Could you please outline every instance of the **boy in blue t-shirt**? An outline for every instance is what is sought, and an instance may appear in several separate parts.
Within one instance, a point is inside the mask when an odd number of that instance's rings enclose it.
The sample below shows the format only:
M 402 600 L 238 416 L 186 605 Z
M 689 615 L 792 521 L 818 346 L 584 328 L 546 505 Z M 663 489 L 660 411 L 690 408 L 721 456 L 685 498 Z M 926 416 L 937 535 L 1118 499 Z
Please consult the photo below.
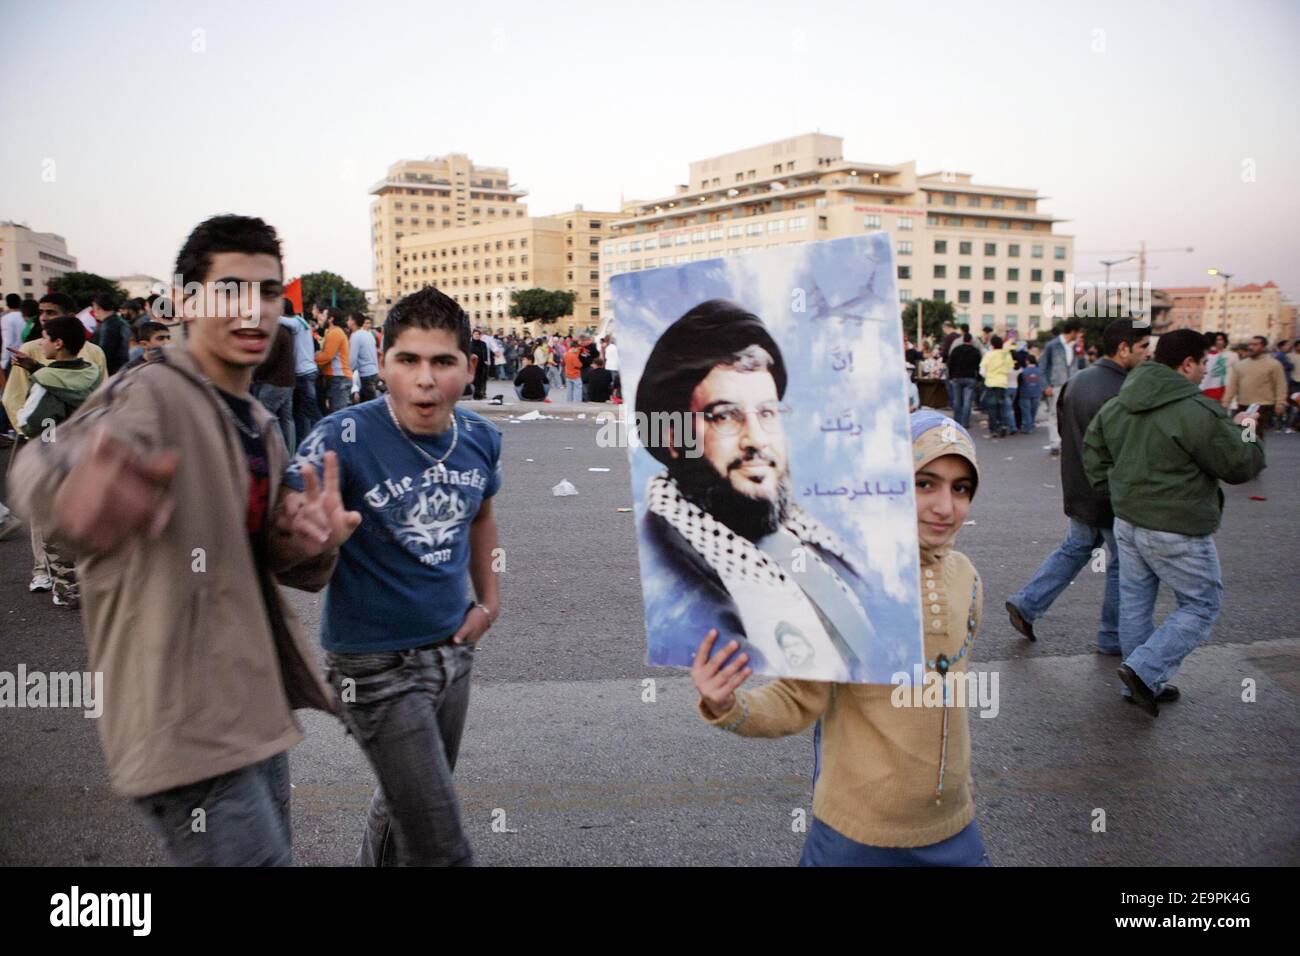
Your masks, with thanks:
M 473 650 L 499 613 L 498 587 L 492 567 L 498 532 L 490 501 L 499 489 L 501 433 L 484 418 L 455 404 L 475 372 L 467 317 L 455 301 L 431 287 L 403 298 L 392 308 L 384 327 L 381 371 L 389 390 L 385 396 L 340 410 L 323 419 L 302 444 L 283 481 L 301 491 L 304 467 L 322 468 L 326 452 L 336 452 L 343 505 L 362 514 L 361 524 L 342 549 L 327 592 L 321 630 L 328 677 L 347 728 L 359 742 L 378 778 L 358 859 L 361 865 L 468 865 L 472 860 L 451 778 L 466 715 Z
M 1025 366 L 1021 369 L 1018 380 L 1018 399 L 1021 423 L 1020 428 L 1021 433 L 1032 433 L 1036 427 L 1036 418 L 1043 387 L 1042 376 L 1035 357 L 1028 353 Z

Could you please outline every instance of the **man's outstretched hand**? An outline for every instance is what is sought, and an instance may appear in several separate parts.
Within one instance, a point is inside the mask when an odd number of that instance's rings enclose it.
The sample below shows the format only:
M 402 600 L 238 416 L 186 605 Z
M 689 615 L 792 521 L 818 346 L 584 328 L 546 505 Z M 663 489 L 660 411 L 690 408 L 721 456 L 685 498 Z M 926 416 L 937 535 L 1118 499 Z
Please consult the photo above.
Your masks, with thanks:
M 94 434 L 88 451 L 67 474 L 53 500 L 53 518 L 57 533 L 71 542 L 76 550 L 97 553 L 108 552 L 135 538 L 156 538 L 166 526 L 172 514 L 174 502 L 169 493 L 169 485 L 179 462 L 179 453 L 173 450 L 144 455 L 110 434 L 106 427 L 100 427 Z
M 324 460 L 324 479 L 323 486 L 312 466 L 306 465 L 303 469 L 304 491 L 290 491 L 283 495 L 275 517 L 274 549 L 277 566 L 291 567 L 304 561 L 338 549 L 350 536 L 362 519 L 358 512 L 345 510 L 339 488 L 339 466 L 336 452 L 326 452 Z

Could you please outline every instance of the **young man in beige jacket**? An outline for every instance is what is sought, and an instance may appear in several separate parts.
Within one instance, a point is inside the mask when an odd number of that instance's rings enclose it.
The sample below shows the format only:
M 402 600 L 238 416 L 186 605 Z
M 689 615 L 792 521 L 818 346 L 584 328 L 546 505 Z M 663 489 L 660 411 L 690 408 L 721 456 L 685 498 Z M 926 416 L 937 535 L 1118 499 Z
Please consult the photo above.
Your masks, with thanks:
M 99 727 L 113 788 L 132 799 L 175 863 L 194 865 L 290 864 L 288 750 L 303 737 L 291 711 L 303 707 L 333 711 L 308 642 L 276 582 L 317 590 L 328 580 L 338 548 L 360 520 L 340 504 L 336 459 L 326 458 L 323 486 L 313 473 L 289 510 L 279 492 L 288 453 L 271 416 L 248 394 L 253 370 L 265 357 L 282 303 L 281 246 L 274 230 L 260 219 L 221 215 L 198 225 L 181 250 L 174 270 L 186 285 L 173 290 L 175 313 L 187 327 L 184 343 L 165 349 L 163 358 L 118 375 L 96 392 L 50 443 L 33 443 L 18 456 L 12 482 L 15 510 L 77 554 L 90 670 L 104 674 L 105 704 Z

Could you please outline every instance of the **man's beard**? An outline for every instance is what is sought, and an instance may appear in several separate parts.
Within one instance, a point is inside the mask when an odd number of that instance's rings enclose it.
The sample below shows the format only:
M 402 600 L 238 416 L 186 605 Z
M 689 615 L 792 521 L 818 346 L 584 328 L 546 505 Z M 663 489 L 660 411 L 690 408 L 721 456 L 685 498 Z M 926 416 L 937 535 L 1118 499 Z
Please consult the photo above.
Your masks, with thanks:
M 788 516 L 790 494 L 788 474 L 779 475 L 776 499 L 756 498 L 742 494 L 705 458 L 682 457 L 672 461 L 669 466 L 669 473 L 686 499 L 725 524 L 737 534 L 754 542 L 776 531 Z M 727 469 L 728 474 L 749 460 L 760 459 L 777 466 L 773 459 L 763 453 L 754 451 L 729 463 Z

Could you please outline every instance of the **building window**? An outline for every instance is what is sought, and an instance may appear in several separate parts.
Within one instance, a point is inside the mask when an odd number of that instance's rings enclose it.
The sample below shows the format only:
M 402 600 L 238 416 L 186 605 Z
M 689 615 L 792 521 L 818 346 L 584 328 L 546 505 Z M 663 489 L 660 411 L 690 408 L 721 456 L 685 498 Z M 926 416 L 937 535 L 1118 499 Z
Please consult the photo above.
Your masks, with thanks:
M 968 198 L 967 203 L 968 207 L 981 207 L 982 201 L 980 197 L 972 196 Z
M 997 256 L 997 247 L 996 243 L 984 243 L 984 256 Z
M 1040 259 L 1043 258 L 1043 245 L 1036 244 L 1031 247 L 1031 257 Z
M 940 302 L 946 301 L 946 290 L 942 289 L 934 289 L 932 296 L 933 299 Z
M 1038 292 L 1030 292 L 1030 305 L 1041 305 L 1041 294 Z
M 691 242 L 697 244 L 706 242 L 706 233 L 703 231 L 693 232 L 691 236 Z
M 956 206 L 957 202 L 957 198 L 956 195 L 946 194 L 941 198 L 944 205 L 952 206 Z
M 934 245 L 934 252 L 937 254 L 946 254 L 948 244 L 946 240 L 935 240 Z
M 1008 245 L 1008 252 L 1007 250 L 1008 257 L 1018 258 L 1020 255 L 1020 245 L 1013 243 Z
M 675 237 L 675 244 L 679 246 L 688 244 L 690 240 L 689 234 L 682 232 Z
M 899 265 L 897 268 L 897 278 L 901 280 L 910 280 L 912 277 L 912 267 L 909 265 Z
M 900 231 L 911 231 L 913 228 L 913 221 L 911 217 L 907 216 L 901 216 L 897 219 L 896 228 Z
M 1006 304 L 1014 305 L 1018 304 L 1018 292 L 1014 291 L 1008 291 L 1006 295 Z
M 958 277 L 960 279 L 967 280 L 971 279 L 971 266 L 967 265 L 960 265 Z
M 997 270 L 992 267 L 994 266 L 984 266 L 984 282 L 990 282 L 997 278 Z
M 982 300 L 983 304 L 993 304 L 995 300 L 995 293 L 991 290 L 985 290 L 982 294 Z
M 913 297 L 910 289 L 899 289 L 899 296 L 900 302 L 911 302 Z
M 936 226 L 940 225 L 940 217 L 936 215 L 927 215 L 927 226 Z
M 713 227 L 709 229 L 709 241 L 722 241 L 724 237 L 724 231 L 722 227 Z
M 1023 211 L 1028 209 L 1028 204 L 1026 200 L 1017 200 L 1015 204 L 1015 209 Z
M 743 227 L 738 225 L 735 225 L 727 227 L 727 238 L 739 238 L 743 236 Z
M 1019 281 L 1020 276 L 1019 275 L 1020 270 L 1017 268 L 1009 268 L 1007 271 L 1007 275 L 1008 281 Z
M 629 245 L 629 252 L 641 252 L 641 245 L 640 241 L 632 241 Z
M 1064 260 L 1066 257 L 1066 246 L 1054 246 L 1054 258 L 1058 260 Z
M 1037 283 L 1042 281 L 1042 269 L 1031 269 L 1031 281 Z
M 876 214 L 871 214 L 864 217 L 864 228 L 868 230 L 879 229 L 881 228 L 881 217 Z
M 806 217 L 794 217 L 788 220 L 789 227 L 789 231 L 793 232 L 798 231 L 803 231 L 806 227 Z
M 991 201 L 992 208 L 996 209 L 1000 209 L 1004 208 L 1004 200 L 1000 198 L 993 198 Z
M 908 255 L 912 254 L 912 241 L 903 240 L 898 242 L 898 254 L 903 255 Z
M 959 255 L 968 255 L 972 254 L 972 243 L 969 241 L 959 241 Z
M 946 278 L 946 265 L 937 264 L 933 266 L 933 278 Z
M 785 221 L 780 219 L 768 221 L 768 230 L 769 234 L 774 234 L 783 233 L 785 230 Z
M 1054 278 L 1054 282 L 1064 282 L 1065 278 L 1064 270 L 1054 270 L 1053 274 Z
M 959 304 L 969 304 L 970 300 L 970 290 L 959 290 L 958 295 L 958 300 Z

